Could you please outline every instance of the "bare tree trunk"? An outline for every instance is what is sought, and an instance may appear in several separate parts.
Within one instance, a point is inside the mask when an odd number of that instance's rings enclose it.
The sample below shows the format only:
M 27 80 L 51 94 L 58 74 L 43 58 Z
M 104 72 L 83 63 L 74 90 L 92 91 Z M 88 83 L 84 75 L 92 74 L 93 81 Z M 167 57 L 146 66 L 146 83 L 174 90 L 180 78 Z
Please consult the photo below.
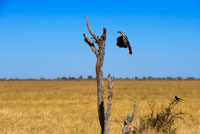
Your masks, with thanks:
M 124 125 L 123 134 L 130 134 L 130 127 L 129 127 L 131 123 L 134 118 L 136 111 L 136 100 L 134 103 L 134 107 L 133 112 L 131 116 L 128 115 L 127 118 L 124 119 Z
M 110 73 L 108 76 L 108 95 L 107 110 L 106 115 L 105 119 L 106 117 L 105 122 L 105 134 L 109 134 L 110 121 L 111 109 L 112 102 L 113 90 L 114 87 L 112 83 L 113 79 L 112 75 Z
M 105 115 L 104 100 L 104 87 L 103 72 L 103 66 L 105 51 L 105 41 L 99 44 L 99 55 L 97 56 L 96 69 L 97 86 L 97 99 L 98 111 L 99 119 L 102 131 L 102 134 L 103 134 L 104 128 Z
M 95 43 L 97 43 L 99 49 L 96 48 L 93 42 L 91 42 L 88 38 L 86 34 L 84 34 L 84 39 L 86 43 L 90 46 L 92 50 L 95 54 L 97 58 L 96 66 L 96 70 L 97 86 L 97 102 L 98 112 L 99 120 L 101 128 L 101 134 L 108 134 L 109 132 L 109 127 L 110 111 L 106 113 L 109 113 L 105 115 L 104 98 L 104 92 L 103 69 L 103 65 L 105 53 L 105 48 L 106 34 L 106 30 L 104 27 L 103 32 L 103 33 L 100 38 L 98 35 L 96 38 L 95 34 L 92 31 L 89 25 L 88 18 L 87 16 L 86 23 L 87 21 L 87 26 L 89 31 L 92 36 L 92 40 L 93 39 Z M 108 101 L 110 102 L 108 106 L 110 107 L 107 109 L 110 109 L 112 101 Z M 112 80 L 112 75 L 110 75 L 109 79 Z M 109 96 L 111 96 L 111 100 L 112 100 L 112 95 Z M 113 89 L 113 86 L 109 86 L 112 87 Z M 111 88 L 110 90 L 112 90 Z M 111 82 L 112 84 L 112 81 Z

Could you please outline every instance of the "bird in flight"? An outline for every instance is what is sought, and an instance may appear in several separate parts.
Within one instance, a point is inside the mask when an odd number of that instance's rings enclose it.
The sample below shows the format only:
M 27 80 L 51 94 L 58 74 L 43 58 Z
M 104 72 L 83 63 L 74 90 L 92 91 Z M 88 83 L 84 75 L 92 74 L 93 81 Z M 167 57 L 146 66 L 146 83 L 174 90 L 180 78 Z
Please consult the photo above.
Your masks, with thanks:
M 117 38 L 117 46 L 121 48 L 127 48 L 128 46 L 129 51 L 129 55 L 132 55 L 132 50 L 129 42 L 127 36 L 122 32 L 120 31 L 116 32 L 121 34 L 121 36 Z
M 175 100 L 180 101 L 184 100 L 180 98 L 178 98 L 180 97 L 175 96 Z

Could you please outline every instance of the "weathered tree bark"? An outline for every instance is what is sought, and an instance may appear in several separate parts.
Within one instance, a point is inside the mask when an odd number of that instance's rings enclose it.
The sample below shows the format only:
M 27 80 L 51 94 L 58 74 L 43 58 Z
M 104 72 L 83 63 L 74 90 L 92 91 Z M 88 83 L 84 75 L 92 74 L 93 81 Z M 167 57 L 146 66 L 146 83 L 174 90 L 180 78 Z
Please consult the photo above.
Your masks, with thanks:
M 123 134 L 129 134 L 130 132 L 130 127 L 129 126 L 134 118 L 136 111 L 136 100 L 134 103 L 134 107 L 133 112 L 131 118 L 128 114 L 127 118 L 124 119 L 124 125 Z
M 113 79 L 112 75 L 110 73 L 108 76 L 108 95 L 107 110 L 105 120 L 105 134 L 109 134 L 110 121 L 111 109 L 112 102 L 113 90 L 114 87 L 112 83 Z
M 101 128 L 101 133 L 104 134 L 108 134 L 109 132 L 110 110 L 112 102 L 112 94 L 113 90 L 112 79 L 112 75 L 109 75 L 108 78 L 110 84 L 109 85 L 109 89 L 108 104 L 107 113 L 105 116 L 104 98 L 104 92 L 103 69 L 103 65 L 105 53 L 105 48 L 106 34 L 106 30 L 104 27 L 103 31 L 103 35 L 102 33 L 101 37 L 95 35 L 92 31 L 89 25 L 88 18 L 88 16 L 86 19 L 87 27 L 91 35 L 94 42 L 91 42 L 88 38 L 86 34 L 83 34 L 85 42 L 89 45 L 96 56 L 97 57 L 96 66 L 96 70 L 97 88 L 97 100 L 98 112 L 99 120 Z M 98 50 L 95 46 L 94 44 L 95 42 L 98 46 Z

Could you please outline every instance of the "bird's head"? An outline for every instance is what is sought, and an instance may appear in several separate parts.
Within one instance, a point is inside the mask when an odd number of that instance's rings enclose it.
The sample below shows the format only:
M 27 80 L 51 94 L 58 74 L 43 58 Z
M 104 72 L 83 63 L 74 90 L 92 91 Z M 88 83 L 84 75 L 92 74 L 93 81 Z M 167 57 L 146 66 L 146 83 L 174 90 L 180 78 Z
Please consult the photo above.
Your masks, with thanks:
M 124 33 L 120 31 L 116 32 L 122 34 L 123 37 L 124 35 Z
M 116 32 L 119 33 L 123 33 L 120 31 Z

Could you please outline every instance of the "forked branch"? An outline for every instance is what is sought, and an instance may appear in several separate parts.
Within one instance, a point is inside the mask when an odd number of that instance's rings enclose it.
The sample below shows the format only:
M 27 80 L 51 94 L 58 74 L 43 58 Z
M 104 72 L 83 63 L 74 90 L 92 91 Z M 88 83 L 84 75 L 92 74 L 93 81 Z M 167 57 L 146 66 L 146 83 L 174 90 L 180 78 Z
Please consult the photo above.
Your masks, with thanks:
M 133 112 L 131 118 L 128 114 L 127 118 L 124 119 L 124 125 L 123 134 L 129 134 L 130 132 L 130 127 L 129 126 L 134 118 L 136 111 L 136 101 L 135 99 Z
M 90 41 L 86 34 L 83 34 L 84 38 L 84 41 L 90 46 L 92 50 L 95 54 L 97 56 L 98 55 L 98 51 L 95 46 L 93 42 Z

